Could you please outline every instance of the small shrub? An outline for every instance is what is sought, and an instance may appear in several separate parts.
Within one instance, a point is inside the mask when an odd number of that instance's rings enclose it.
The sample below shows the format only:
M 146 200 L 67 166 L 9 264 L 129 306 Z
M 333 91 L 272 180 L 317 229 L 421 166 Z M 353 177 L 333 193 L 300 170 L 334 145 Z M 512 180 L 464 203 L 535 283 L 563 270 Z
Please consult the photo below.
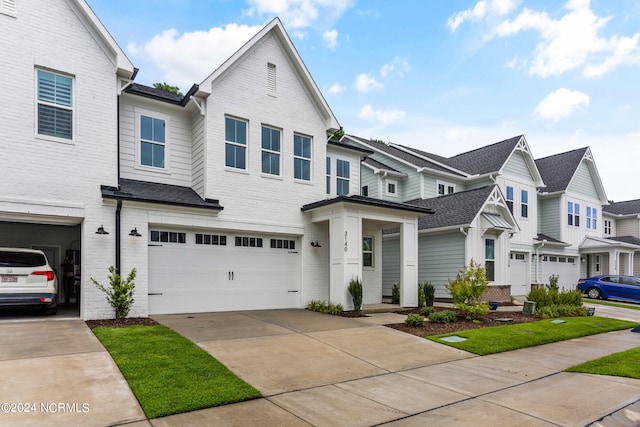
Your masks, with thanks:
M 468 320 L 479 318 L 487 314 L 489 310 L 487 303 L 481 303 L 481 298 L 486 291 L 488 286 L 488 280 L 486 276 L 486 271 L 484 267 L 471 261 L 470 265 L 466 267 L 458 274 L 454 280 L 450 280 L 447 289 L 451 295 L 455 306 L 463 312 Z
M 351 279 L 348 288 L 348 290 L 352 298 L 355 313 L 360 314 L 362 306 L 363 294 L 362 281 L 357 277 Z
M 554 290 L 559 290 L 558 279 L 559 281 L 559 276 L 557 275 L 551 275 L 549 278 L 549 282 L 550 282 L 548 286 L 546 287 L 550 290 L 556 289 Z
M 416 327 L 425 325 L 424 324 L 425 318 L 418 314 L 413 313 L 409 314 L 405 320 L 405 324 L 408 326 Z
M 423 285 L 423 291 L 425 298 L 425 305 L 428 307 L 433 307 L 435 298 L 435 288 L 432 284 L 431 282 L 425 282 Z
M 338 303 L 320 301 L 318 300 L 312 300 L 307 303 L 307 310 L 314 311 L 326 314 L 338 315 L 344 311 L 342 305 Z
M 422 283 L 418 283 L 418 307 L 420 307 L 420 308 L 424 307 L 426 303 L 425 299 L 424 288 L 424 284 Z
M 570 305 L 580 307 L 583 305 L 583 296 L 580 290 L 576 289 L 562 292 L 558 295 L 558 305 Z
M 116 272 L 115 266 L 109 266 L 109 287 L 104 286 L 98 282 L 93 278 L 89 278 L 99 289 L 106 293 L 108 302 L 114 310 L 116 319 L 126 318 L 129 312 L 131 307 L 135 301 L 133 297 L 135 286 L 135 280 L 137 272 L 135 268 L 132 269 L 126 280 L 122 279 L 121 275 Z
M 433 323 L 449 323 L 455 321 L 457 318 L 457 313 L 452 310 L 442 310 L 444 311 L 435 312 L 429 316 L 429 321 Z
M 559 313 L 556 305 L 548 305 L 540 308 L 536 308 L 536 315 L 541 318 L 543 319 L 554 318 L 559 317 Z
M 394 283 L 392 287 L 392 303 L 395 304 L 399 304 L 400 302 L 400 289 L 398 283 Z
M 429 317 L 434 313 L 435 313 L 435 310 L 433 306 L 425 306 L 427 307 L 423 307 L 420 311 L 420 315 L 421 315 L 428 318 Z

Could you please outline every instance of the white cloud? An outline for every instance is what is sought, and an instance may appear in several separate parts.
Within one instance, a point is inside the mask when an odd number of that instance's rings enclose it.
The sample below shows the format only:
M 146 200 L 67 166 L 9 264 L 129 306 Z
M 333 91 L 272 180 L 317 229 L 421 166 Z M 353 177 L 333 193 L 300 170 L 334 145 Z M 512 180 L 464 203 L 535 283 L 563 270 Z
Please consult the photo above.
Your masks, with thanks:
M 466 21 L 478 21 L 486 18 L 490 16 L 504 16 L 513 10 L 516 6 L 516 1 L 512 0 L 479 0 L 472 9 L 467 9 L 455 14 L 448 19 L 447 24 L 451 31 L 455 31 L 460 25 Z
M 380 74 L 383 78 L 388 76 L 390 72 L 395 72 L 396 75 L 401 78 L 404 78 L 405 73 L 410 72 L 411 68 L 408 62 L 404 57 L 396 56 L 392 62 L 383 65 L 380 71 Z
M 293 38 L 300 40 L 302 40 L 306 38 L 306 32 L 298 30 L 291 32 Z
M 384 87 L 382 83 L 378 82 L 374 77 L 372 77 L 365 73 L 357 75 L 355 83 L 356 89 L 360 92 L 365 93 L 375 89 L 381 89 Z
M 338 32 L 334 29 L 333 30 L 327 31 L 323 33 L 322 37 L 323 39 L 326 43 L 328 47 L 328 48 L 334 50 L 337 45 Z
M 384 110 L 379 109 L 375 111 L 369 103 L 360 109 L 358 117 L 362 119 L 376 122 L 380 125 L 385 126 L 397 121 L 401 119 L 405 116 L 405 112 L 398 109 L 392 108 Z
M 179 34 L 176 29 L 168 29 L 155 36 L 141 46 L 130 44 L 126 48 L 133 57 L 142 57 L 146 60 L 152 62 L 163 74 L 162 79 L 168 83 L 183 88 L 188 88 L 194 83 L 199 83 L 211 73 L 260 30 L 263 26 L 252 26 L 229 24 L 224 27 L 214 27 L 207 31 L 198 31 Z
M 512 20 L 507 20 L 497 26 L 493 35 L 500 37 L 507 37 L 526 30 L 538 31 L 540 40 L 536 46 L 533 60 L 529 68 L 529 73 L 543 77 L 558 75 L 573 69 L 583 67 L 583 76 L 588 77 L 599 76 L 624 63 L 637 62 L 640 57 L 638 45 L 640 33 L 627 37 L 615 35 L 608 39 L 603 38 L 598 35 L 611 18 L 597 16 L 590 7 L 590 0 L 570 0 L 564 5 L 568 12 L 558 19 L 553 19 L 545 12 L 539 12 L 526 8 Z
M 346 88 L 338 83 L 334 83 L 336 84 L 331 85 L 328 91 L 332 94 L 339 94 L 343 92 Z
M 340 17 L 344 12 L 348 8 L 352 5 L 352 0 L 249 0 L 250 8 L 246 13 L 251 16 L 258 15 L 279 16 L 288 28 L 296 29 L 310 27 L 320 18 L 330 22 Z
M 581 107 L 585 107 L 589 106 L 589 96 L 583 92 L 569 90 L 565 88 L 561 88 L 546 96 L 536 107 L 535 112 L 539 117 L 548 122 L 557 122 L 562 119 L 569 117 L 577 110 Z

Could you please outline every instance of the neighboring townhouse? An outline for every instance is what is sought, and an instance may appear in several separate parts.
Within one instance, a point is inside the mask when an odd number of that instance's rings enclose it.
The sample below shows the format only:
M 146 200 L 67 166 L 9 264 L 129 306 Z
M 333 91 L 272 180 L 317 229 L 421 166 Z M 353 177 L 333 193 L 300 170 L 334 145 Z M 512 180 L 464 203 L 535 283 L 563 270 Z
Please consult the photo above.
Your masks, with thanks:
M 620 202 L 613 202 L 603 208 L 603 237 L 612 240 L 640 247 L 640 199 Z M 637 248 L 633 258 L 633 263 L 632 274 L 636 276 L 640 276 L 640 255 Z M 610 271 L 603 271 L 602 274 L 610 274 Z M 624 274 L 630 274 L 626 270 Z
M 590 149 L 586 147 L 536 160 L 537 165 L 546 186 L 539 191 L 539 235 L 536 245 L 536 254 L 537 275 L 541 283 L 548 283 L 548 278 L 552 275 L 557 275 L 561 286 L 568 289 L 574 288 L 578 278 L 604 274 L 632 274 L 635 251 L 640 249 L 637 243 L 609 238 L 611 225 L 602 220 L 612 221 L 603 216 L 603 209 L 607 209 L 607 198 Z
M 353 306 L 347 289 L 350 279 L 363 278 L 365 303 L 382 302 L 382 228 L 399 227 L 403 251 L 399 265 L 402 305 L 417 306 L 417 218 L 431 212 L 428 208 L 359 196 L 361 161 L 372 151 L 330 140 L 340 126 L 278 19 L 272 21 L 199 84 L 191 87 L 185 95 L 176 95 L 133 82 L 136 70 L 82 0 L 55 0 L 44 11 L 37 2 L 24 0 L 0 14 L 7 99 L 11 106 L 0 119 L 3 125 L 3 184 L 0 194 L 0 246 L 43 247 L 57 266 L 68 253 L 77 265 L 81 317 L 87 319 L 112 317 L 113 313 L 102 292 L 91 283 L 91 277 L 105 283 L 109 266 L 113 265 L 124 275 L 137 268 L 135 302 L 131 315 L 299 307 L 314 299 L 338 302 L 348 309 Z
M 419 223 L 420 281 L 430 281 L 435 285 L 438 297 L 446 297 L 446 283 L 473 260 L 487 265 L 491 286 L 491 296 L 501 300 L 509 300 L 511 295 L 523 295 L 529 292 L 535 270 L 532 262 L 537 234 L 537 189 L 543 182 L 524 136 L 519 136 L 451 157 L 447 158 L 399 144 L 386 144 L 346 135 L 343 141 L 375 151 L 363 162 L 362 191 L 370 196 L 397 200 L 433 209 L 436 214 L 421 219 Z M 392 233 L 387 233 L 385 241 L 385 261 L 384 294 L 388 295 L 397 277 L 392 268 L 397 250 Z
M 38 248 L 44 250 L 61 279 L 61 265 L 67 256 L 73 259 L 76 274 L 83 277 L 81 317 L 92 317 L 98 313 L 105 314 L 108 310 L 104 296 L 88 281 L 91 276 L 104 281 L 109 266 L 113 264 L 114 240 L 95 233 L 100 226 L 113 233 L 113 208 L 104 204 L 100 192 L 100 184 L 117 185 L 118 109 L 118 96 L 122 87 L 134 77 L 135 68 L 84 1 L 52 0 L 45 3 L 34 0 L 0 1 L 0 61 L 3 71 L 1 79 L 3 88 L 0 145 L 2 149 L 0 175 L 0 245 Z M 131 315 L 146 315 L 145 307 L 137 305 Z M 67 288 L 71 302 L 76 296 L 72 284 Z M 65 300 L 64 287 L 60 278 L 61 300 Z M 146 294 L 145 283 L 140 283 L 140 295 Z

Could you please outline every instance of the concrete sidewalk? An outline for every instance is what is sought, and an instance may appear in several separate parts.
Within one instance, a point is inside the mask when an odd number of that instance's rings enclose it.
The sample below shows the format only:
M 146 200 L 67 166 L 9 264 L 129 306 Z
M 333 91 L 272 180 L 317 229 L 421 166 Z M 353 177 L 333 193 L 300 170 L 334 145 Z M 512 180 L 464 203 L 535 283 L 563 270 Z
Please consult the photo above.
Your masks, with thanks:
M 640 334 L 623 331 L 582 338 L 489 356 L 480 357 L 378 325 L 397 320 L 388 313 L 374 314 L 366 319 L 347 319 L 299 310 L 268 310 L 251 312 L 198 314 L 186 316 L 156 316 L 157 320 L 191 339 L 263 393 L 263 399 L 150 420 L 152 426 L 213 425 L 315 425 L 319 426 L 421 425 L 491 426 L 500 425 L 586 425 L 640 401 L 640 380 L 567 373 L 562 372 L 567 367 L 640 345 Z

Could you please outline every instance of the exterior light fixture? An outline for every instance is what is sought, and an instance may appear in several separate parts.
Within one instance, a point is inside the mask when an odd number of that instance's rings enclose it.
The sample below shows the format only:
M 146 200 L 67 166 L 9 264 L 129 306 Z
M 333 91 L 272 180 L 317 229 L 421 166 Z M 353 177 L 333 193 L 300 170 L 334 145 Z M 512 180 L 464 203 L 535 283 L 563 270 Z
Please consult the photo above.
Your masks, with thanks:
M 106 235 L 107 235 L 110 233 L 106 231 L 105 230 L 102 224 L 97 230 L 95 234 Z
M 129 234 L 131 236 L 137 237 L 141 237 L 142 235 L 137 231 L 137 227 L 133 229 L 132 229 Z
M 311 242 L 311 246 L 317 248 L 323 247 L 319 244 L 318 240 L 314 241 L 316 242 Z

